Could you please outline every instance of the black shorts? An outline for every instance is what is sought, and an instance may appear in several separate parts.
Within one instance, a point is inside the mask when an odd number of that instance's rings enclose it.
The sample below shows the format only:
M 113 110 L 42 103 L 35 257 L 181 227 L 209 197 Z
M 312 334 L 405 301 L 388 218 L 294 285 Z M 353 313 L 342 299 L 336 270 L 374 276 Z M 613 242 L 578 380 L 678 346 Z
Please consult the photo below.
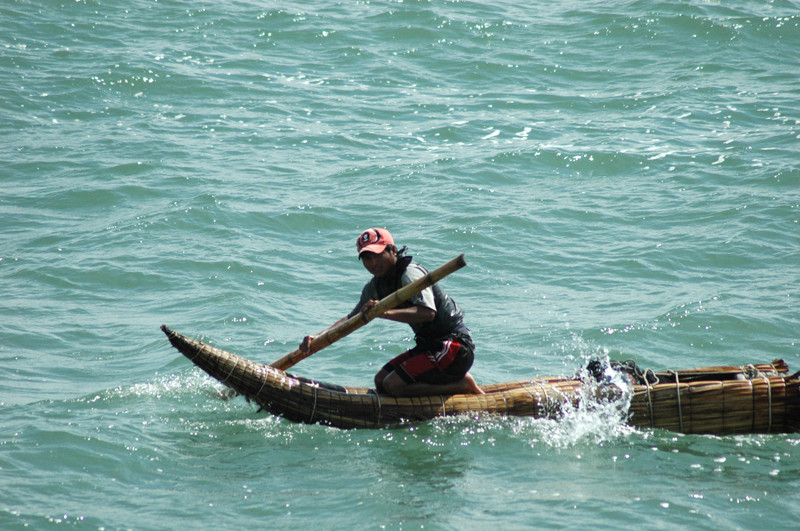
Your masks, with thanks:
M 474 359 L 474 345 L 468 335 L 453 335 L 431 346 L 422 347 L 418 345 L 391 360 L 382 369 L 389 372 L 395 371 L 407 384 L 417 382 L 438 385 L 450 383 L 461 380 L 472 366 Z

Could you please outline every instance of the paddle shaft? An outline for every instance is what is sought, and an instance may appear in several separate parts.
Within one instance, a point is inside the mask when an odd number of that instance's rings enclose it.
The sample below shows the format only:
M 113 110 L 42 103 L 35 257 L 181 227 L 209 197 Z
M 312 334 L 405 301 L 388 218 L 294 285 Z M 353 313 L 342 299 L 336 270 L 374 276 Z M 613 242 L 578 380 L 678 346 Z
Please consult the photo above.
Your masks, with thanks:
M 330 328 L 319 334 L 311 341 L 308 352 L 297 349 L 271 364 L 271 366 L 282 370 L 286 370 L 305 358 L 337 341 L 393 308 L 419 293 L 424 289 L 434 284 L 451 273 L 465 266 L 466 262 L 462 254 L 422 277 L 403 287 L 382 299 L 374 306 L 365 312 L 361 312 L 338 325 Z

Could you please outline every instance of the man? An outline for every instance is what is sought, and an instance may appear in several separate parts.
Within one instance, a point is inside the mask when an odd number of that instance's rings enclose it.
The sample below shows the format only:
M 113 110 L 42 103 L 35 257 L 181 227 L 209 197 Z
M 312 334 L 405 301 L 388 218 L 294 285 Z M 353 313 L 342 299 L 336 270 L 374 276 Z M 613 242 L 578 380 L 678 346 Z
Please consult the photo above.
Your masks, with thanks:
M 484 394 L 468 371 L 474 360 L 474 347 L 468 330 L 463 323 L 463 312 L 441 287 L 436 284 L 425 289 L 398 307 L 386 311 L 380 318 L 409 324 L 415 334 L 416 346 L 388 362 L 375 377 L 376 391 L 396 396 L 415 396 L 459 393 Z M 360 261 L 374 277 L 364 286 L 359 302 L 347 317 L 340 319 L 333 327 L 374 306 L 383 298 L 400 288 L 427 274 L 426 270 L 405 253 L 405 248 L 398 251 L 388 230 L 374 227 L 362 233 L 356 243 Z M 314 336 L 307 336 L 299 347 L 306 352 Z

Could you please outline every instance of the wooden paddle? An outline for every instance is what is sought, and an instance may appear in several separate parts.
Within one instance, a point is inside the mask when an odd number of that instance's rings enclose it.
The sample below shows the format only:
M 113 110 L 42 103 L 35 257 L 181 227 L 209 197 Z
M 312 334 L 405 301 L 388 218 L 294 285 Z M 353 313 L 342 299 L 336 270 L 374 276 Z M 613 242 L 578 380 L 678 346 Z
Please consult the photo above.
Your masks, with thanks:
M 337 341 L 393 308 L 417 294 L 427 287 L 431 286 L 451 273 L 465 266 L 466 262 L 462 254 L 422 277 L 390 294 L 381 300 L 366 312 L 361 312 L 337 326 L 328 329 L 321 333 L 312 341 L 308 352 L 297 349 L 271 364 L 271 366 L 282 370 L 286 370 L 305 358 Z

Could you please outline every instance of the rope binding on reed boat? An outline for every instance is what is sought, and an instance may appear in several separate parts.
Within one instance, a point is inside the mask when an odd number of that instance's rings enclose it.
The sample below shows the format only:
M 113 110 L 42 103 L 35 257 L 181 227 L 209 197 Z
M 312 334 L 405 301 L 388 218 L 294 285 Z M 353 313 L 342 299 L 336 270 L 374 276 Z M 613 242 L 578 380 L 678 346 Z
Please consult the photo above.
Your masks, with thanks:
M 224 380 L 221 380 L 221 383 L 225 384 L 230 378 L 234 372 L 240 360 L 237 356 L 234 364 L 229 373 L 225 378 Z
M 255 396 L 257 398 L 258 398 L 266 385 L 268 381 L 268 378 L 267 371 L 260 367 L 260 371 L 263 375 L 262 384 Z
M 532 406 L 534 407 L 538 406 L 539 413 L 539 417 L 550 417 L 549 407 L 550 403 L 550 398 L 547 392 L 547 387 L 541 382 L 534 380 L 530 380 L 530 385 L 523 386 L 523 390 L 524 388 L 532 398 Z M 534 385 L 540 387 L 544 395 L 544 400 L 542 400 L 540 395 L 533 391 L 532 386 Z M 534 412 L 534 417 L 537 417 Z
M 522 387 L 529 395 L 532 399 L 531 406 L 532 406 L 533 416 L 535 417 L 536 412 L 535 409 L 539 405 L 539 400 L 535 393 L 532 391 L 531 386 L 535 384 L 535 380 L 530 380 L 529 385 L 523 385 Z
M 549 417 L 550 411 L 549 413 L 550 399 L 548 395 L 546 386 L 541 382 L 537 382 L 542 389 L 544 393 L 544 401 L 540 403 L 540 409 L 543 413 L 543 416 Z
M 377 405 L 377 423 L 380 424 L 382 416 L 382 404 L 380 398 L 380 394 L 376 391 L 374 391 L 375 401 L 376 399 Z M 370 390 L 371 393 L 374 390 Z
M 649 413 L 650 419 L 650 427 L 653 428 L 655 427 L 654 420 L 654 415 L 652 399 L 651 390 L 652 392 L 652 387 L 649 382 L 646 385 L 646 394 L 648 402 Z
M 318 390 L 318 386 L 311 386 L 313 390 L 313 396 L 314 398 L 311 412 L 308 423 L 311 424 L 313 423 L 313 420 L 316 409 L 317 403 Z
M 684 432 L 681 403 L 680 390 L 679 373 L 676 371 L 670 371 L 671 374 L 674 374 L 675 378 L 676 389 L 677 403 L 679 422 L 679 429 L 681 433 L 685 433 Z M 724 393 L 723 396 L 724 399 Z
M 764 378 L 767 384 L 768 392 L 768 411 L 769 413 L 767 433 L 771 433 L 772 421 L 772 390 L 771 381 L 765 375 Z

